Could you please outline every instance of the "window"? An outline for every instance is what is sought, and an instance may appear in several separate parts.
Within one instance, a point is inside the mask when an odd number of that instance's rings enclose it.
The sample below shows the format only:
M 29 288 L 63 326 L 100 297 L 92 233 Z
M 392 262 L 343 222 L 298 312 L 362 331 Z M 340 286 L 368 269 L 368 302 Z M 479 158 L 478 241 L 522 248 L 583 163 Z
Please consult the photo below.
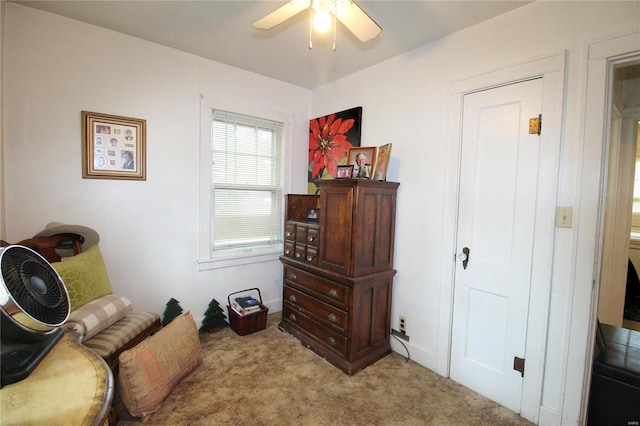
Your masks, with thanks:
M 286 116 L 229 105 L 212 104 L 204 99 L 202 111 L 203 139 L 201 149 L 201 180 L 204 184 L 201 190 L 201 217 L 202 229 L 201 260 L 235 260 L 234 264 L 249 263 L 251 258 L 260 257 L 252 261 L 263 261 L 262 256 L 271 254 L 274 259 L 282 250 L 284 171 L 283 163 L 285 138 L 290 121 Z

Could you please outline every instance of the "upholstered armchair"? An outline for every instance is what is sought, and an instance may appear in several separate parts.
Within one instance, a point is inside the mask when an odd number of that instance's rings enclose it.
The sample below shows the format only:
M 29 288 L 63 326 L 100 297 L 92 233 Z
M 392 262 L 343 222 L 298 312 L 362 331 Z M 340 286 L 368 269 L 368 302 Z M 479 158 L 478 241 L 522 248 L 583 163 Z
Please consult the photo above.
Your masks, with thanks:
M 103 357 L 116 377 L 118 370 L 118 357 L 124 351 L 130 349 L 161 328 L 160 315 L 153 312 L 143 312 L 134 310 L 130 301 L 124 296 L 114 294 L 97 240 L 97 233 L 87 228 L 55 224 L 30 239 L 26 239 L 16 243 L 32 249 L 47 259 L 63 280 L 69 294 L 71 305 L 71 313 L 63 328 L 77 332 L 81 343 Z M 86 229 L 96 234 L 85 237 L 81 233 L 87 234 Z

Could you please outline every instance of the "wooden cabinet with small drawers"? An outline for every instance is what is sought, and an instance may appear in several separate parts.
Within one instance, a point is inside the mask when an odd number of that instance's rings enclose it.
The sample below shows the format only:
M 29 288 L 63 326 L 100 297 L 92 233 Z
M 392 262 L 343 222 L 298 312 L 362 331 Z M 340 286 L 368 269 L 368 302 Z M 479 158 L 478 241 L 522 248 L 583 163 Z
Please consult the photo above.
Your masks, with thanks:
M 320 194 L 315 201 L 305 194 L 301 200 L 290 194 L 287 205 L 310 205 L 320 207 L 320 224 L 301 221 L 298 212 L 288 210 L 285 234 L 285 248 L 281 261 L 283 265 L 283 307 L 281 329 L 297 337 L 306 346 L 348 374 L 353 374 L 390 353 L 390 315 L 393 278 L 396 272 L 393 268 L 393 246 L 395 222 L 395 202 L 398 183 L 347 179 L 319 181 Z
M 305 223 L 293 221 L 287 221 L 285 227 L 284 256 L 293 258 L 303 262 L 314 264 L 318 264 L 319 232 L 319 225 L 310 223 Z

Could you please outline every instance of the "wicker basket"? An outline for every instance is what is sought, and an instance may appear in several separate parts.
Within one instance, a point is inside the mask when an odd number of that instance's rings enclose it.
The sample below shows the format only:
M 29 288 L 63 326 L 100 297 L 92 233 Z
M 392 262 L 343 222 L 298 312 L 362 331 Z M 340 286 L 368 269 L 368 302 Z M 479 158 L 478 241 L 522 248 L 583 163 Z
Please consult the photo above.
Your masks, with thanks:
M 229 322 L 230 326 L 238 335 L 243 336 L 262 330 L 266 328 L 266 324 L 268 312 L 268 308 L 262 303 L 262 299 L 260 291 L 257 287 L 236 292 L 229 294 L 227 307 L 229 318 Z M 231 308 L 231 296 L 237 294 L 256 290 L 259 298 L 260 310 L 242 315 L 239 315 L 235 310 Z

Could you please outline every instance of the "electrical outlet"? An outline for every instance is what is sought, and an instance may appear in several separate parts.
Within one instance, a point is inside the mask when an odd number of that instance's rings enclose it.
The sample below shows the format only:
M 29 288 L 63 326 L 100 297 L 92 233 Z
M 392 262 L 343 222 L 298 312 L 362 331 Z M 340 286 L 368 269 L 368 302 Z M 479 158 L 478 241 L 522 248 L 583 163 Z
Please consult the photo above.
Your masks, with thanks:
M 407 324 L 406 319 L 404 316 L 400 316 L 399 319 L 399 331 L 403 333 L 406 333 L 407 331 Z

